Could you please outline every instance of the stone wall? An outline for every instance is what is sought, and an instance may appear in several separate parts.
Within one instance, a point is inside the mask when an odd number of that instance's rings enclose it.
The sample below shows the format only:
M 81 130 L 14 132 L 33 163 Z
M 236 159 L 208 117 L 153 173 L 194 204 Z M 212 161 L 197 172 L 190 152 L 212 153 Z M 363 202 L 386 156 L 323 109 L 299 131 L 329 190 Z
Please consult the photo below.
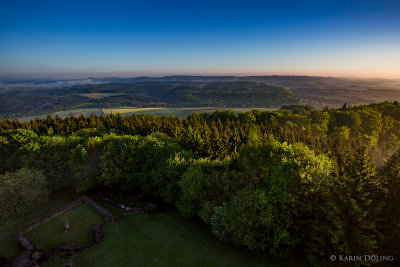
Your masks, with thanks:
M 69 254 L 88 248 L 101 241 L 104 235 L 102 228 L 104 225 L 114 220 L 112 213 L 96 202 L 85 196 L 83 196 L 60 209 L 44 217 L 21 229 L 13 234 L 16 240 L 25 250 L 17 257 L 12 261 L 12 266 L 19 267 L 24 267 L 37 266 L 37 262 L 44 262 L 48 260 L 59 251 L 65 251 Z M 32 245 L 25 235 L 28 232 L 55 217 L 71 209 L 81 203 L 85 203 L 92 207 L 97 212 L 103 216 L 104 222 L 105 223 L 96 225 L 90 229 L 94 235 L 94 239 L 90 242 L 79 246 L 74 246 L 66 244 L 62 244 L 45 253 L 39 253 L 37 249 Z M 37 255 L 41 255 L 36 260 Z
M 24 234 L 28 232 L 46 222 L 63 213 L 73 208 L 79 204 L 83 203 L 83 197 L 80 198 L 68 204 L 62 208 L 38 220 L 29 225 L 28 225 L 21 229 L 20 230 L 18 234 Z
M 102 215 L 106 223 L 107 223 L 113 219 L 113 217 L 112 213 L 102 206 L 96 202 L 85 196 L 84 195 L 81 199 L 87 204 L 89 205 L 95 210 Z
M 133 212 L 137 214 L 154 214 L 157 209 L 157 205 L 158 204 L 148 203 L 147 204 L 148 209 L 144 209 L 139 207 L 130 207 L 117 202 L 109 198 L 103 196 L 99 196 L 100 199 L 117 207 L 125 211 L 126 212 Z

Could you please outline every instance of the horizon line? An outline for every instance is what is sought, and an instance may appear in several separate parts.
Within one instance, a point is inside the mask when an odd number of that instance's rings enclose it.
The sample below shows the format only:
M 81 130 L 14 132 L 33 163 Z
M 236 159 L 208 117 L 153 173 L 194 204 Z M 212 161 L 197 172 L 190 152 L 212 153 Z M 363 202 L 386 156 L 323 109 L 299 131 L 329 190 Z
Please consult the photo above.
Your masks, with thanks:
M 78 73 L 63 73 L 43 75 L 44 74 L 36 75 L 4 75 L 0 74 L 0 80 L 11 80 L 15 79 L 22 80 L 74 80 L 97 79 L 117 78 L 122 79 L 149 78 L 161 78 L 177 76 L 190 77 L 243 77 L 241 78 L 250 77 L 271 77 L 276 76 L 285 77 L 283 76 L 292 77 L 315 77 L 332 78 L 355 79 L 372 79 L 395 80 L 400 80 L 400 76 L 365 76 L 329 75 L 307 74 L 291 74 L 287 73 L 275 74 L 257 74 L 259 73 L 251 74 L 221 73 L 217 74 L 201 73 L 189 73 L 191 74 L 183 73 L 177 73 L 155 74 L 143 74 L 133 75 L 126 74 L 120 73 L 93 73 L 85 75 Z

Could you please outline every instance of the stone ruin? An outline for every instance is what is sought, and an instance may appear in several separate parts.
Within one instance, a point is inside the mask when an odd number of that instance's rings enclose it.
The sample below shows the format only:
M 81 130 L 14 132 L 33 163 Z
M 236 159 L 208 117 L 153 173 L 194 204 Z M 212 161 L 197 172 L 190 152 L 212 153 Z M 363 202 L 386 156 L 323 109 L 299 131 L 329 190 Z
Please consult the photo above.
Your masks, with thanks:
M 59 252 L 64 251 L 70 256 L 74 253 L 88 248 L 101 241 L 104 235 L 102 228 L 105 225 L 115 220 L 111 212 L 96 202 L 85 196 L 83 196 L 51 214 L 25 227 L 18 232 L 14 233 L 14 237 L 17 241 L 25 250 L 13 260 L 12 265 L 14 267 L 29 267 L 36 266 L 40 263 L 46 262 Z M 26 233 L 42 224 L 76 206 L 82 203 L 86 203 L 96 211 L 102 215 L 104 220 L 104 224 L 97 224 L 90 229 L 94 236 L 91 242 L 78 246 L 74 246 L 67 244 L 62 244 L 46 252 L 38 250 L 34 247 L 26 237 L 25 234 Z M 136 207 L 130 207 L 117 202 L 107 197 L 99 196 L 100 199 L 117 207 L 124 210 L 126 212 L 132 212 L 138 214 L 155 214 L 158 210 L 158 205 L 153 203 L 147 203 L 144 208 Z M 64 230 L 68 230 L 70 226 L 68 221 L 65 217 L 64 224 Z M 68 266 L 72 266 L 72 260 L 70 265 Z
M 100 199 L 117 207 L 125 211 L 126 212 L 132 212 L 138 214 L 152 214 L 156 213 L 158 209 L 158 205 L 153 203 L 147 203 L 145 207 L 146 208 L 134 207 L 130 207 L 117 202 L 109 198 L 103 196 L 99 196 L 99 200 Z
M 56 254 L 61 251 L 66 251 L 68 255 L 72 255 L 74 253 L 88 248 L 101 241 L 104 235 L 102 227 L 114 220 L 112 213 L 97 203 L 85 196 L 83 196 L 51 214 L 25 227 L 19 231 L 14 233 L 14 237 L 19 244 L 24 248 L 24 251 L 12 261 L 12 266 L 17 267 L 31 267 L 47 261 Z M 74 246 L 67 244 L 62 244 L 54 248 L 47 252 L 41 251 L 35 248 L 26 237 L 25 234 L 31 230 L 74 207 L 82 203 L 86 203 L 96 211 L 102 215 L 104 220 L 104 224 L 98 224 L 92 227 L 91 232 L 95 235 L 91 242 L 78 246 Z M 69 230 L 69 224 L 67 220 L 64 220 L 64 228 Z

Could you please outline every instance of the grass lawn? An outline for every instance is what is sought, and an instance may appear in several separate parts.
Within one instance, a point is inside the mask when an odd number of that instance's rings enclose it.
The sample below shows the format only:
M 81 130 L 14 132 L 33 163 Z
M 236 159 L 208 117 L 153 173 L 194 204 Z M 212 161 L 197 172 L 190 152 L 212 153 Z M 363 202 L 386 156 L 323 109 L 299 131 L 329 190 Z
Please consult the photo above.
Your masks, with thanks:
M 122 93 L 89 93 L 85 94 L 80 94 L 78 95 L 86 97 L 90 99 L 94 99 L 96 100 L 101 99 L 106 97 L 122 95 Z
M 270 257 L 253 254 L 220 241 L 212 235 L 209 228 L 199 221 L 182 218 L 173 208 L 153 216 L 149 215 L 138 215 L 131 213 L 123 217 L 121 211 L 109 205 L 101 203 L 117 217 L 117 221 L 104 227 L 105 236 L 102 242 L 73 256 L 73 261 L 79 266 L 295 266 L 306 266 L 305 262 L 292 260 L 277 260 Z
M 26 236 L 37 249 L 47 251 L 63 243 L 74 245 L 80 245 L 89 242 L 93 239 L 93 234 L 90 230 L 93 226 L 104 222 L 103 217 L 86 204 L 79 204 L 79 205 L 58 216 L 26 233 Z M 64 230 L 64 221 L 65 217 L 68 221 L 71 228 L 67 231 Z
M 64 193 L 58 193 L 56 198 L 52 198 L 48 204 L 44 207 L 38 210 L 31 214 L 14 219 L 0 225 L 0 257 L 6 258 L 10 260 L 17 256 L 22 250 L 12 236 L 12 233 L 25 226 L 47 215 L 64 206 L 73 200 L 78 199 L 76 198 L 80 197 L 70 192 L 66 192 Z
M 288 259 L 278 260 L 267 256 L 257 255 L 235 247 L 231 244 L 222 242 L 212 235 L 210 229 L 200 221 L 181 217 L 175 209 L 170 208 L 155 215 L 137 215 L 131 212 L 124 216 L 122 210 L 104 202 L 98 201 L 113 213 L 117 220 L 103 227 L 105 235 L 101 242 L 88 249 L 75 254 L 72 258 L 75 265 L 80 266 L 223 266 L 308 266 L 304 260 Z M 33 215 L 23 217 L 0 226 L 0 256 L 11 259 L 17 255 L 20 251 L 16 242 L 8 235 L 9 229 L 17 229 L 33 221 L 34 218 L 44 216 L 79 197 L 78 196 L 54 200 L 47 206 Z M 48 227 L 48 230 L 37 228 L 31 231 L 29 237 L 35 245 L 40 246 L 45 249 L 53 247 L 56 239 L 53 235 L 64 235 L 63 225 L 64 215 L 61 215 L 41 226 Z M 80 205 L 69 211 L 73 218 L 88 222 L 86 230 L 80 232 L 88 233 L 88 229 L 97 221 L 89 221 L 98 216 L 93 215 L 94 211 L 84 205 Z M 68 258 L 62 258 L 58 255 L 43 266 L 60 266 L 64 263 L 68 262 Z M 123 197 L 116 197 L 124 204 L 141 204 L 136 200 Z M 79 237 L 74 234 L 68 237 L 78 242 L 86 242 Z M 71 219 L 70 224 L 72 232 L 77 223 Z

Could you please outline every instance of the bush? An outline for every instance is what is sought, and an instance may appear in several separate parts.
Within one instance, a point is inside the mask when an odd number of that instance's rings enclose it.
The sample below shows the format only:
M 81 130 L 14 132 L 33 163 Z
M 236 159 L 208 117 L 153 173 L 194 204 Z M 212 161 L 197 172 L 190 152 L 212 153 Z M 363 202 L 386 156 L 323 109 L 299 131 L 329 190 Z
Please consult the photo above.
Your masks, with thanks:
M 222 241 L 228 241 L 229 237 L 229 232 L 227 228 L 228 224 L 227 223 L 226 209 L 226 205 L 224 202 L 224 205 L 220 206 L 214 207 L 214 212 L 211 218 L 211 225 L 212 233 L 216 236 Z
M 23 168 L 13 173 L 6 173 L 0 177 L 0 221 L 5 221 L 9 219 L 30 213 L 39 207 L 48 202 L 48 195 L 47 182 L 45 176 L 39 171 L 27 168 Z

